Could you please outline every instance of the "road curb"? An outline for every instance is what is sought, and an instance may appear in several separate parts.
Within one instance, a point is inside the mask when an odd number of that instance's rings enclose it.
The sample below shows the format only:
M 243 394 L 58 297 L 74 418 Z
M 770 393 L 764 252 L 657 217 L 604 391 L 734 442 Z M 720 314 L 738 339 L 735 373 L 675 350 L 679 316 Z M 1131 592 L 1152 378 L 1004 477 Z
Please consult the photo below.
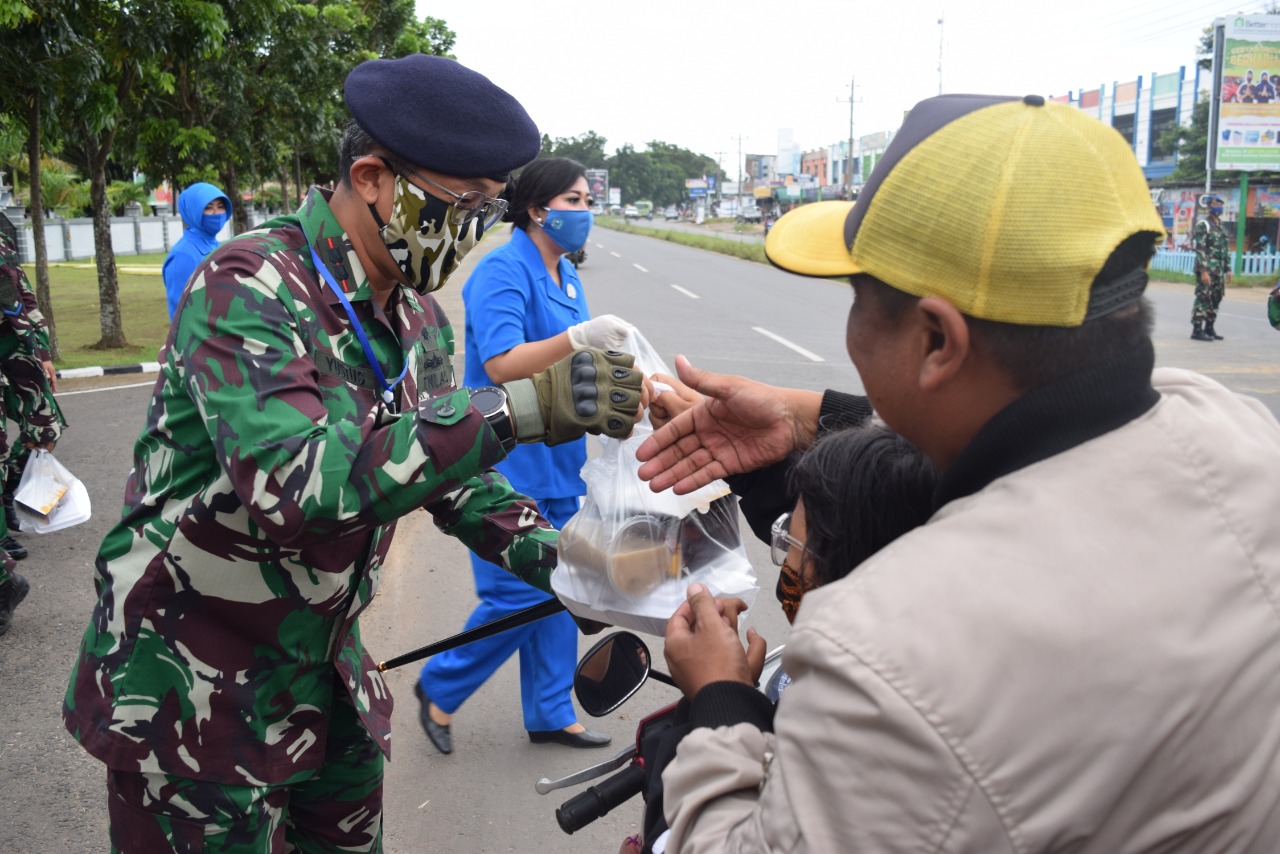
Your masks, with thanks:
M 157 373 L 160 369 L 159 362 L 146 362 L 127 365 L 89 367 L 60 370 L 56 372 L 56 378 L 88 378 L 118 374 L 132 374 Z

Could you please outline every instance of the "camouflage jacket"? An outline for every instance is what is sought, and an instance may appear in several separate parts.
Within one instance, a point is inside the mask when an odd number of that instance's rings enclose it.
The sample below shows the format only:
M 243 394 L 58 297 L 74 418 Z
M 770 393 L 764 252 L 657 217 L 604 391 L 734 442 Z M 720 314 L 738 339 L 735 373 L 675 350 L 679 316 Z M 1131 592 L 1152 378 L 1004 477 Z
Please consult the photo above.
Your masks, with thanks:
M 121 520 L 103 539 L 96 561 L 97 601 L 64 697 L 64 723 L 85 748 L 112 768 L 159 772 L 235 785 L 291 783 L 323 763 L 329 713 L 336 689 L 348 691 L 367 729 L 389 756 L 392 701 L 385 682 L 361 643 L 357 616 L 372 601 L 397 518 L 420 506 L 430 511 L 440 529 L 542 589 L 549 589 L 557 532 L 490 466 L 505 456 L 498 438 L 453 380 L 453 332 L 436 300 L 397 288 L 385 313 L 373 300 L 360 263 L 320 191 L 313 189 L 296 216 L 279 218 L 218 248 L 198 268 L 172 323 L 145 427 L 136 444 Z M 343 285 L 388 378 L 396 377 L 407 358 L 409 370 L 396 390 L 402 415 L 388 411 L 345 310 L 315 270 L 306 235 L 334 276 Z
M 43 316 L 38 307 L 36 296 L 17 257 L 17 249 L 7 236 L 0 234 L 0 310 L 3 320 L 0 324 L 0 358 L 6 357 L 21 349 L 32 354 L 41 362 L 51 360 L 50 344 Z
M 1194 269 L 1197 274 L 1205 270 L 1214 278 L 1222 277 L 1230 268 L 1230 254 L 1228 237 L 1225 229 L 1220 222 L 1212 223 L 1206 218 L 1197 223 L 1194 233 L 1194 247 L 1196 255 Z

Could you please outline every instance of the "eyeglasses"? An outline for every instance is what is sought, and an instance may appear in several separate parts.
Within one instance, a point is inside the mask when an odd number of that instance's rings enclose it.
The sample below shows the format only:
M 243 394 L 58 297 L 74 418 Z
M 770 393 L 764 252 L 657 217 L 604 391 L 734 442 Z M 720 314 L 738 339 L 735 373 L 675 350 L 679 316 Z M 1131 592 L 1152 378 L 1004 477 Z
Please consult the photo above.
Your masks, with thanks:
M 792 547 L 805 551 L 806 547 L 804 543 L 789 533 L 789 529 L 793 513 L 788 512 L 781 515 L 771 526 L 771 556 L 773 563 L 777 566 L 783 566 Z
M 504 215 L 508 206 L 508 200 L 490 197 L 479 191 L 472 190 L 459 194 L 418 173 L 411 168 L 402 164 L 393 164 L 387 157 L 380 157 L 389 170 L 398 174 L 407 174 L 448 194 L 456 201 L 450 218 L 453 224 L 461 226 L 474 219 L 480 218 L 484 229 L 488 229 Z

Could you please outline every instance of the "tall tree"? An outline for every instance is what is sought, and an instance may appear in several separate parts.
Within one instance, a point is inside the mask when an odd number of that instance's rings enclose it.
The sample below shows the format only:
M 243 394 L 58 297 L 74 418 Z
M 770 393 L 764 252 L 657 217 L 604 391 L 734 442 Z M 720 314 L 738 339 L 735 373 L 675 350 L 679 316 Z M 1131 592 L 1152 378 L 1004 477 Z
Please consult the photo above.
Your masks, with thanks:
M 173 45 L 181 44 L 184 50 L 204 55 L 218 51 L 228 27 L 221 5 L 203 0 L 175 0 L 154 4 L 119 3 L 114 0 L 79 0 L 73 22 L 77 32 L 101 60 L 81 78 L 64 80 L 67 97 L 59 111 L 62 122 L 76 135 L 89 177 L 99 295 L 100 340 L 92 346 L 101 350 L 127 346 L 118 292 L 118 280 L 110 232 L 110 212 L 107 195 L 107 170 L 119 129 L 146 99 L 147 89 L 171 90 L 175 79 L 165 64 Z
M 24 130 L 35 258 L 36 295 L 49 331 L 51 353 L 55 359 L 60 355 L 54 309 L 51 296 L 44 222 L 45 204 L 41 171 L 47 119 L 58 107 L 63 81 L 68 74 L 86 77 L 97 73 L 97 57 L 76 32 L 68 17 L 75 12 L 75 3 L 62 0 L 47 0 L 37 6 L 11 0 L 3 0 L 0 6 L 0 67 L 23 70 L 21 74 L 8 75 L 4 86 L 0 88 L 0 114 L 6 115 L 12 127 Z
M 575 160 L 590 169 L 607 168 L 608 157 L 605 148 L 607 140 L 594 131 L 589 131 L 576 137 L 551 139 L 548 135 L 543 134 L 541 157 L 565 157 Z

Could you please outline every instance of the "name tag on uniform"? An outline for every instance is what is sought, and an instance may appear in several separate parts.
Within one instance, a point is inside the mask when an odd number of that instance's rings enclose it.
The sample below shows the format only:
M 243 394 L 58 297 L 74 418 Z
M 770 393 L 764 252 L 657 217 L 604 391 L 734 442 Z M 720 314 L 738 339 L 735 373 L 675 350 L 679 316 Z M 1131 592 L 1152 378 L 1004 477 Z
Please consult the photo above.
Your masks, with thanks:
M 433 395 L 442 389 L 452 387 L 454 383 L 454 376 L 452 360 L 446 348 L 429 348 L 424 352 L 420 367 L 420 374 L 418 384 L 419 398 Z
M 376 377 L 367 366 L 354 366 L 344 362 L 331 354 L 319 353 L 316 357 L 316 367 L 321 372 L 339 378 L 348 384 L 378 392 L 380 388 Z

